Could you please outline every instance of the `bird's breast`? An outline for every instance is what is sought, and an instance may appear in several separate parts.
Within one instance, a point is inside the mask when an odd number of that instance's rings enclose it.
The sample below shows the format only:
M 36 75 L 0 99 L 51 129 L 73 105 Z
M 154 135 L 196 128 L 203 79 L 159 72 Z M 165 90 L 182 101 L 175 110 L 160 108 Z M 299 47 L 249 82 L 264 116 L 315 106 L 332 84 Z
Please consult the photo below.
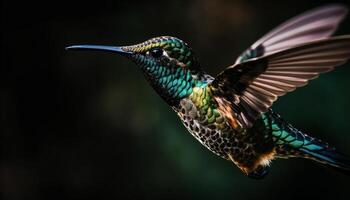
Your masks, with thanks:
M 265 152 L 262 142 L 258 136 L 263 134 L 256 130 L 249 130 L 241 128 L 237 129 L 231 125 L 230 121 L 226 117 L 224 113 L 220 110 L 218 106 L 207 91 L 202 91 L 181 100 L 177 107 L 173 107 L 187 129 L 198 141 L 215 154 L 227 160 L 231 160 L 236 164 L 240 166 L 246 166 L 248 169 L 251 165 L 255 167 L 261 156 L 265 155 Z
M 231 151 L 238 146 L 238 140 L 236 137 L 236 133 L 222 114 L 216 107 L 214 104 L 211 104 L 210 99 L 202 95 L 198 94 L 185 99 L 181 100 L 178 107 L 174 109 L 182 121 L 184 125 L 187 129 L 197 140 L 211 151 L 219 156 L 229 160 L 227 153 Z

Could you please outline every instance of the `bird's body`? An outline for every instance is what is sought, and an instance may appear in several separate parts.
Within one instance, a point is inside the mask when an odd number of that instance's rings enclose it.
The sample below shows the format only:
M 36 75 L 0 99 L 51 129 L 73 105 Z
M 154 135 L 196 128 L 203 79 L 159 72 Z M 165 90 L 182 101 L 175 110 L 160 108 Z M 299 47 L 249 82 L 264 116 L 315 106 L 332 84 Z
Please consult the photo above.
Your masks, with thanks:
M 206 86 L 202 88 L 195 88 L 192 94 L 187 98 L 180 101 L 179 105 L 174 108 L 185 126 L 191 134 L 207 148 L 217 155 L 227 160 L 231 160 L 232 161 L 245 172 L 249 172 L 256 168 L 259 165 L 267 165 L 274 155 L 275 151 L 271 131 L 269 131 L 269 124 L 267 124 L 261 119 L 257 120 L 257 123 L 252 128 L 246 129 L 238 125 L 236 119 L 227 118 L 224 114 L 225 110 L 220 109 L 220 108 L 212 93 L 211 88 Z
M 266 175 L 268 167 L 273 159 L 278 158 L 301 157 L 310 158 L 318 161 L 322 161 L 316 156 L 312 156 L 302 151 L 318 151 L 318 152 L 334 150 L 328 144 L 307 135 L 296 129 L 290 124 L 285 121 L 277 114 L 270 109 L 254 122 L 253 126 L 249 128 L 242 127 L 237 120 L 231 115 L 224 114 L 229 111 L 219 106 L 223 104 L 219 98 L 214 96 L 212 90 L 208 84 L 204 84 L 202 87 L 195 87 L 192 92 L 188 97 L 181 100 L 178 104 L 173 106 L 173 110 L 177 113 L 182 122 L 189 132 L 204 146 L 217 155 L 236 164 L 243 172 L 255 178 L 261 178 Z M 214 79 L 208 78 L 207 83 Z
M 113 47 L 89 45 L 72 46 L 68 49 L 89 49 L 116 52 L 126 56 L 138 65 L 150 84 L 163 99 L 176 112 L 187 129 L 198 141 L 215 154 L 234 163 L 246 174 L 255 178 L 261 178 L 265 176 L 270 162 L 276 158 L 302 157 L 312 159 L 326 165 L 345 170 L 350 170 L 350 159 L 342 155 L 326 143 L 302 133 L 284 120 L 270 108 L 273 103 L 278 97 L 307 84 L 309 80 L 317 77 L 320 73 L 327 72 L 340 65 L 350 58 L 350 36 L 330 37 L 347 12 L 345 7 L 338 5 L 332 5 L 319 8 L 296 17 L 279 26 L 264 36 L 239 56 L 234 65 L 228 67 L 216 77 L 212 77 L 203 70 L 190 47 L 180 39 L 168 36 L 156 37 L 136 45 L 119 47 Z

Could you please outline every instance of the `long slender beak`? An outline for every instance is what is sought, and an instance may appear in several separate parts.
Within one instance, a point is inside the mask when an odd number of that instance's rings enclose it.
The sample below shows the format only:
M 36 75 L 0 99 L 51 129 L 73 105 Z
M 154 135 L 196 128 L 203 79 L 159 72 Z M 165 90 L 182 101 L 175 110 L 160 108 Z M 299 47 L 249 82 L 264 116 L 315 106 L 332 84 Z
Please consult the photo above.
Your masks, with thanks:
M 117 53 L 123 55 L 129 55 L 133 54 L 133 52 L 129 52 L 125 50 L 121 47 L 115 46 L 111 46 L 93 45 L 72 45 L 74 46 L 69 46 L 64 49 L 69 50 L 88 50 L 103 51 Z

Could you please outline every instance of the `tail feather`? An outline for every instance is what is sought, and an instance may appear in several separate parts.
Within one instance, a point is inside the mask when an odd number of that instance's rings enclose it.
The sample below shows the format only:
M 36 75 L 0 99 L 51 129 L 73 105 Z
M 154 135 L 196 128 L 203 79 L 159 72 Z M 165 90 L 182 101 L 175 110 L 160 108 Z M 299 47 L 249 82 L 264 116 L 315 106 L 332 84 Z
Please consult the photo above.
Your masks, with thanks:
M 303 153 L 304 153 L 305 157 L 309 158 L 326 165 L 329 166 L 334 167 L 344 172 L 346 172 L 350 174 L 350 157 L 347 156 L 341 153 L 337 152 L 335 148 L 331 148 L 327 146 L 323 146 L 320 150 L 313 151 L 306 148 L 300 148 L 299 151 Z
M 274 137 L 275 143 L 279 148 L 278 150 L 281 157 L 302 157 L 314 160 L 318 162 L 327 166 L 332 167 L 338 170 L 350 175 L 350 157 L 339 152 L 335 148 L 320 140 L 309 136 L 298 130 L 291 125 L 285 121 L 277 114 L 272 112 L 272 110 L 269 110 L 269 115 L 271 120 L 272 128 L 272 133 Z

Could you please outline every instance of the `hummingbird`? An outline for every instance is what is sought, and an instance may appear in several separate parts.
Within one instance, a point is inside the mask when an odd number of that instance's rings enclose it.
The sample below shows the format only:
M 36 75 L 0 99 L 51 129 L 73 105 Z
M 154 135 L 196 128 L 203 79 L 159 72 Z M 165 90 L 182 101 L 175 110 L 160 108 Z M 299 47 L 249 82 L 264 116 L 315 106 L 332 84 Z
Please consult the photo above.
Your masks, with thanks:
M 350 158 L 339 152 L 332 146 L 297 129 L 272 110 L 271 106 L 279 97 L 300 87 L 307 85 L 309 80 L 316 78 L 319 74 L 331 71 L 337 66 L 344 64 L 350 57 L 350 35 L 331 36 L 347 13 L 347 9 L 344 5 L 334 4 L 324 6 L 308 11 L 289 20 L 278 26 L 262 37 L 247 49 L 229 66 L 216 76 L 212 76 L 205 72 L 191 47 L 181 39 L 170 36 L 156 37 L 138 44 L 125 46 L 75 45 L 65 48 L 69 50 L 93 50 L 111 52 L 124 56 L 134 62 L 140 69 L 149 83 L 167 104 L 175 111 L 190 134 L 194 136 L 199 142 L 216 155 L 235 164 L 244 174 L 252 178 L 261 179 L 268 174 L 271 161 L 277 158 L 286 158 L 299 157 L 313 160 L 323 165 L 346 172 L 350 172 Z

